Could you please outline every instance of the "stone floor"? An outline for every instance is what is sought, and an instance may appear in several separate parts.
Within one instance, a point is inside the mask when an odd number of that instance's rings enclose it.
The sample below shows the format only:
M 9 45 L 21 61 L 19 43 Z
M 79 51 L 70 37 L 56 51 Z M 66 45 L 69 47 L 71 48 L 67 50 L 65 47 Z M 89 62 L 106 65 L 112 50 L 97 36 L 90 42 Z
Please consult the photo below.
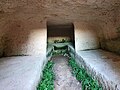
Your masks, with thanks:
M 40 74 L 42 73 L 42 69 L 45 58 L 42 55 L 38 57 L 26 56 L 22 56 L 10 57 L 0 58 L 0 90 L 35 90 L 37 83 L 40 78 Z M 98 49 L 100 50 L 96 50 L 82 51 L 77 52 L 77 55 L 81 57 L 85 63 L 89 68 L 90 70 L 95 72 L 96 76 L 102 76 L 101 80 L 103 79 L 105 86 L 106 84 L 106 89 L 103 90 L 120 90 L 120 56 L 113 53 L 102 50 Z M 55 56 L 57 57 L 53 57 L 52 59 L 55 63 L 54 69 L 56 77 L 55 82 L 55 90 L 81 90 L 81 85 L 75 78 L 71 73 L 71 69 L 68 65 L 68 59 L 67 57 L 59 56 Z
M 100 50 L 94 50 L 84 51 L 80 51 L 77 53 L 83 60 L 85 64 L 89 69 L 89 70 L 93 71 L 96 75 L 97 76 L 99 77 L 100 76 L 102 77 L 101 80 L 101 82 L 103 78 L 104 85 L 107 87 L 105 87 L 106 89 L 104 90 L 120 90 L 120 56 L 113 53 L 102 50 L 98 49 Z
M 44 60 L 45 58 L 41 55 L 40 57 L 24 56 L 8 57 L 4 58 L 0 58 L 0 90 L 35 90 L 39 79 L 40 79 L 40 74 L 42 70 L 43 64 L 45 60 Z
M 71 69 L 68 65 L 68 58 L 63 56 L 55 56 L 57 57 L 53 57 L 52 59 L 55 63 L 54 66 L 55 78 L 56 76 L 54 84 L 55 86 L 55 90 L 82 90 L 81 87 L 81 85 L 72 74 L 71 71 Z

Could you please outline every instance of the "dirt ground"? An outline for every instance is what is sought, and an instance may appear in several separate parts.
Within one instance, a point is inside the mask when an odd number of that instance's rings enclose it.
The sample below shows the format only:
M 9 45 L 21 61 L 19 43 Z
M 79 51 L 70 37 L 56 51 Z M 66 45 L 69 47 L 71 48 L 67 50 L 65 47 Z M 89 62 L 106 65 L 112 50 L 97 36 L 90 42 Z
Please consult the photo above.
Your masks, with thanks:
M 81 87 L 81 85 L 72 74 L 71 71 L 71 69 L 68 65 L 68 58 L 63 56 L 56 56 L 51 59 L 53 60 L 55 64 L 54 65 L 54 69 L 53 67 L 55 74 L 55 79 L 54 83 L 55 87 L 55 90 L 82 90 Z

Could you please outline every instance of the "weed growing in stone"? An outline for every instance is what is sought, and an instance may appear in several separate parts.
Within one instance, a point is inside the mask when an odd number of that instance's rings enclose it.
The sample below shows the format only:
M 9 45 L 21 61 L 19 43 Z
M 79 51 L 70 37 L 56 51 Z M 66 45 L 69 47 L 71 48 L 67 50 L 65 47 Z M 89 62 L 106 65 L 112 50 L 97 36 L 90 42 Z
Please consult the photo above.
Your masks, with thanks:
M 43 71 L 43 75 L 42 79 L 39 84 L 37 88 L 37 90 L 54 90 L 54 78 L 55 78 L 53 70 L 53 65 L 54 65 L 53 61 L 48 61 L 48 62 L 45 67 Z
M 69 63 L 69 64 L 72 68 L 72 72 L 74 76 L 75 74 L 76 79 L 82 83 L 82 90 L 103 90 L 101 86 L 99 85 L 97 81 L 92 78 L 86 71 L 84 68 L 78 66 L 74 59 L 72 58 L 70 58 Z
M 67 51 L 66 49 L 64 50 L 55 50 L 52 52 L 52 56 L 61 55 L 65 55 Z

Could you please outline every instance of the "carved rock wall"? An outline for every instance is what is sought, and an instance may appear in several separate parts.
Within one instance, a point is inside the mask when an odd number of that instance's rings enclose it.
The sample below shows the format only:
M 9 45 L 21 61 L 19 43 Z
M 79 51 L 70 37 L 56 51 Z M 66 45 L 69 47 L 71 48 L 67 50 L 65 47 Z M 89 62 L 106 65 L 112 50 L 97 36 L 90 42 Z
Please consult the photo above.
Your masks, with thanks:
M 118 32 L 119 27 L 120 23 L 119 15 L 120 9 L 120 1 L 118 0 L 0 0 L 0 32 L 4 32 L 7 34 L 3 37 L 5 38 L 5 43 L 3 46 L 3 41 L 1 41 L 0 48 L 0 52 L 4 51 L 4 55 L 8 55 L 11 53 L 12 56 L 15 53 L 21 54 L 24 52 L 24 54 L 29 55 L 33 52 L 38 54 L 38 52 L 33 51 L 31 46 L 35 46 L 36 47 L 35 43 L 39 43 L 38 44 L 37 48 L 42 45 L 45 50 L 45 44 L 47 35 L 45 35 L 46 30 L 42 32 L 42 28 L 40 32 L 40 28 L 44 27 L 46 25 L 39 24 L 45 21 L 52 25 L 62 25 L 70 23 L 79 22 L 89 23 L 85 25 L 81 23 L 81 28 L 83 28 L 89 32 L 85 31 L 86 35 L 79 36 L 79 38 L 85 38 L 85 40 L 80 41 L 80 39 L 76 41 L 76 47 L 78 47 L 78 50 L 88 49 L 90 48 L 94 49 L 99 47 L 101 46 L 102 48 L 107 47 L 104 42 L 108 41 L 112 39 L 118 38 L 120 35 Z M 36 34 L 34 31 L 38 32 L 37 31 L 41 33 L 40 35 L 39 33 L 40 38 L 35 38 Z M 41 39 L 45 39 L 45 40 L 44 44 L 40 44 L 39 39 L 43 42 Z M 86 43 L 86 39 L 89 41 L 93 43 Z M 81 44 L 81 48 L 78 44 L 82 42 L 85 44 Z M 22 44 L 19 46 L 18 43 L 25 43 L 27 44 Z M 19 41 L 19 39 L 24 39 L 23 41 Z M 33 36 L 29 35 L 33 33 Z M 42 35 L 44 35 L 44 38 L 42 38 Z M 27 40 L 29 36 L 30 40 Z M 100 42 L 100 45 L 98 45 L 98 42 Z M 18 49 L 17 47 L 19 47 L 23 47 Z M 3 36 L 1 33 L 0 37 Z M 98 33 L 95 35 L 96 31 Z M 12 49 L 13 47 L 17 49 Z M 23 51 L 27 49 L 27 50 L 28 51 Z M 91 29 L 90 31 L 87 29 Z M 10 52 L 14 52 L 13 54 Z M 5 48 L 1 47 L 4 46 Z M 5 21 L 3 19 L 4 17 Z M 90 33 L 89 35 L 87 34 Z M 31 39 L 31 44 L 30 42 Z M 90 47 L 87 46 L 89 45 Z
M 96 49 L 100 47 L 99 44 L 99 39 L 97 35 L 97 33 L 94 27 L 89 24 L 91 23 L 81 22 L 76 22 L 74 23 L 75 29 L 75 47 L 76 51 L 83 50 Z
M 45 56 L 46 52 L 46 48 L 47 36 L 47 32 L 46 23 L 44 22 L 40 22 L 36 20 L 37 21 L 33 20 L 35 21 L 29 21 L 25 20 L 23 21 L 19 19 L 15 19 L 10 21 L 9 29 L 5 32 L 4 37 L 4 56 L 19 55 L 37 55 L 44 54 Z

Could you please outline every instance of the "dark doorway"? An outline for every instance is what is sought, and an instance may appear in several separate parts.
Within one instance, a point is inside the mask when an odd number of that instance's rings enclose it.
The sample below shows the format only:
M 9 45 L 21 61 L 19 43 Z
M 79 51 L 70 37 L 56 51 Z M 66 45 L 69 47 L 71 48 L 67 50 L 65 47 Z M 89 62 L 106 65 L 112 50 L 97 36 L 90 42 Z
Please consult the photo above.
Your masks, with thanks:
M 49 25 L 48 23 L 47 28 L 47 42 L 50 43 L 72 43 L 73 47 L 74 45 L 74 26 L 71 22 L 70 24 L 60 25 Z

